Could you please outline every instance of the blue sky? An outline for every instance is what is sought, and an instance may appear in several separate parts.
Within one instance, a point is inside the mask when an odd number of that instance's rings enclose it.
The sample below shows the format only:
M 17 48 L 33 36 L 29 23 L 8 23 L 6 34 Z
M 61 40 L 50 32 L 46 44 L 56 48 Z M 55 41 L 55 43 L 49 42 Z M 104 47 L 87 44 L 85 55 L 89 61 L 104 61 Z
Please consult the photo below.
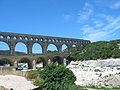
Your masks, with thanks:
M 24 33 L 32 34 L 45 35 L 52 36 L 67 37 L 78 38 L 89 39 L 93 41 L 108 40 L 119 39 L 120 37 L 120 0 L 0 0 L 0 31 L 5 32 Z
M 87 39 L 93 41 L 99 41 L 120 39 L 120 0 L 0 0 L 0 31 L 5 32 L 23 33 L 30 34 L 43 35 L 52 36 L 63 37 L 83 39 Z

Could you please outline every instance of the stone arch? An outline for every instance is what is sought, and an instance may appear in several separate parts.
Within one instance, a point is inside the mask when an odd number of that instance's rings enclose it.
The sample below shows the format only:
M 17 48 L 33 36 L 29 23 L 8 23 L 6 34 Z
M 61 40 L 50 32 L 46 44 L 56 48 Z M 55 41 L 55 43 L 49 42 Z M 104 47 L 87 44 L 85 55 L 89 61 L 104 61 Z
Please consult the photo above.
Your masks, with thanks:
M 7 36 L 7 39 L 10 39 L 10 36 Z
M 75 44 L 72 45 L 72 50 L 77 50 L 77 45 Z
M 36 65 L 37 70 L 38 69 L 44 67 L 46 64 L 45 59 L 43 57 L 39 57 L 35 59 Z
M 0 35 L 0 38 L 4 38 L 4 36 L 2 35 Z
M 1 41 L 0 42 L 0 52 L 1 50 L 0 55 L 7 55 L 11 53 L 9 52 L 10 50 L 9 44 L 7 42 Z
M 23 42 L 17 42 L 15 45 L 15 51 L 19 53 L 20 51 L 21 53 L 19 54 L 27 54 L 27 45 Z
M 42 53 L 42 45 L 39 43 L 34 43 L 32 46 L 32 53 L 35 54 L 35 53 L 37 54 L 40 53 L 38 54 Z
M 25 40 L 29 40 L 29 38 L 27 37 L 25 37 Z
M 68 45 L 67 44 L 63 44 L 62 47 L 62 52 L 68 52 Z
M 66 59 L 66 65 L 70 64 L 71 61 L 75 61 L 73 60 L 75 59 L 70 56 L 69 55 Z
M 53 61 L 52 59 L 53 63 L 63 64 L 63 60 L 60 56 L 57 56 L 53 57 Z
M 26 69 L 32 69 L 33 68 L 32 63 L 28 58 L 22 58 L 17 62 L 18 68 L 19 70 L 20 66 L 21 68 L 23 64 L 23 68 L 25 64 Z
M 21 36 L 18 38 L 21 40 L 23 40 L 23 37 Z
M 12 64 L 9 59 L 5 58 L 1 58 L 0 61 L 0 66 L 12 66 Z
M 57 45 L 56 45 L 52 43 L 50 43 L 49 45 L 48 43 L 47 49 L 47 53 L 54 53 L 58 52 L 58 48 Z
M 16 40 L 18 38 L 15 36 L 12 38 Z

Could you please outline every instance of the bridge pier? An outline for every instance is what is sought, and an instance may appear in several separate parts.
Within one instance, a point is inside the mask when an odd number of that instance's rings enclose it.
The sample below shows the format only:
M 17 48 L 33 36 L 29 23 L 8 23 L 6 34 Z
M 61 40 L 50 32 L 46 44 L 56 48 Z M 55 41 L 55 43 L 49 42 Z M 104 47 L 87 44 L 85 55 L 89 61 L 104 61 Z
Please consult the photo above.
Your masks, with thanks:
M 42 52 L 43 54 L 47 53 L 47 46 L 45 45 L 43 46 L 42 47 Z
M 32 65 L 33 65 L 33 69 L 36 69 L 36 60 L 33 60 Z
M 28 45 L 27 50 L 27 54 L 32 54 L 32 46 L 30 45 Z
M 11 45 L 9 45 L 10 50 L 9 54 L 10 52 L 10 55 L 14 55 L 15 53 L 15 48 L 14 50 L 15 47 Z
M 48 64 L 52 63 L 51 62 L 51 59 L 48 59 Z
M 58 53 L 62 53 L 62 45 L 59 45 L 58 47 L 57 45 Z
M 65 45 L 67 46 L 69 55 L 71 54 L 72 45 L 76 45 L 78 50 L 79 49 L 80 49 L 81 46 L 84 46 L 90 43 L 90 41 L 89 40 L 77 39 L 70 38 L 54 37 L 48 36 L 36 35 L 26 34 L 14 33 L 4 32 L 0 32 L 0 41 L 6 43 L 9 47 L 10 51 L 8 57 L 11 56 L 9 57 L 13 59 L 13 57 L 15 61 L 18 61 L 15 59 L 19 59 L 17 58 L 19 57 L 23 58 L 24 57 L 26 58 L 27 56 L 30 57 L 30 55 L 32 60 L 30 61 L 35 60 L 34 56 L 36 56 L 32 54 L 32 45 L 33 47 L 34 43 L 37 43 L 41 45 L 42 49 L 43 58 L 44 56 L 47 57 L 45 56 L 49 57 L 50 54 L 47 54 L 47 48 L 49 44 L 52 44 L 56 46 L 58 51 L 59 52 L 55 55 L 58 56 L 63 56 L 62 53 L 62 45 L 66 44 Z M 29 54 L 24 56 L 20 55 L 22 56 L 15 55 L 15 45 L 18 43 L 21 42 L 25 44 L 27 48 L 27 54 Z M 34 61 L 32 62 L 27 63 L 30 65 L 28 66 L 32 68 L 32 64 L 34 69 L 36 68 L 36 62 Z M 59 62 L 59 63 L 63 64 L 63 59 L 59 58 L 61 57 L 56 57 Z M 64 64 L 66 64 L 67 60 L 66 62 L 66 58 L 64 58 Z M 17 66 L 17 62 L 15 62 L 14 61 L 14 66 Z M 50 57 L 56 56 L 51 54 L 51 55 Z M 51 60 L 53 59 L 49 59 L 49 62 L 53 61 Z M 46 58 L 46 64 L 47 62 L 48 58 L 47 60 Z M 2 56 L 1 54 L 0 59 Z M 41 55 L 40 53 L 39 55 Z M 5 57 L 6 59 L 6 56 Z M 62 61 L 59 61 L 60 60 Z
M 67 65 L 66 61 L 67 61 L 65 57 L 63 60 L 63 64 L 66 65 Z
M 71 50 L 72 46 L 68 46 L 68 53 L 71 53 Z
M 14 61 L 14 67 L 17 67 L 17 61 Z

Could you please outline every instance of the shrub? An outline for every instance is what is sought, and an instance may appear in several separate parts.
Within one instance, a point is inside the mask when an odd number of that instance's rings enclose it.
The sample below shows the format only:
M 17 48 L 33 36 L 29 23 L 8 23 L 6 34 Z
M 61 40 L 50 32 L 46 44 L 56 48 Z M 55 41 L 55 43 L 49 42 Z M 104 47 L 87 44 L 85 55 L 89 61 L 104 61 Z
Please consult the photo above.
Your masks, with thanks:
M 44 69 L 39 71 L 39 78 L 34 84 L 37 86 L 43 87 L 50 90 L 69 90 L 67 88 L 69 87 L 67 86 L 75 85 L 74 83 L 76 79 L 76 78 L 73 73 L 72 71 L 71 71 L 67 68 L 64 67 L 66 66 L 54 64 L 52 63 L 53 64 L 49 64 L 44 67 Z

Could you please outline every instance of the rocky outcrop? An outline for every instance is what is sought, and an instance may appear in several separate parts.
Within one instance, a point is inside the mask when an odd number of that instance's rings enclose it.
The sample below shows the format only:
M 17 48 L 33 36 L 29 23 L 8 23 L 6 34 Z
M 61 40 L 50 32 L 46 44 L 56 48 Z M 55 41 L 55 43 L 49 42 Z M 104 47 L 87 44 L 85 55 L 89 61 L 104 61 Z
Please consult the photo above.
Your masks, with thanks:
M 77 78 L 76 82 L 74 82 L 78 85 L 85 86 L 93 85 L 98 86 L 113 87 L 120 87 L 120 59 L 109 59 L 105 60 L 95 60 L 83 61 L 79 61 L 73 62 L 73 61 L 66 67 L 68 68 L 73 71 L 73 72 Z
M 0 86 L 0 90 L 10 90 L 2 86 Z

